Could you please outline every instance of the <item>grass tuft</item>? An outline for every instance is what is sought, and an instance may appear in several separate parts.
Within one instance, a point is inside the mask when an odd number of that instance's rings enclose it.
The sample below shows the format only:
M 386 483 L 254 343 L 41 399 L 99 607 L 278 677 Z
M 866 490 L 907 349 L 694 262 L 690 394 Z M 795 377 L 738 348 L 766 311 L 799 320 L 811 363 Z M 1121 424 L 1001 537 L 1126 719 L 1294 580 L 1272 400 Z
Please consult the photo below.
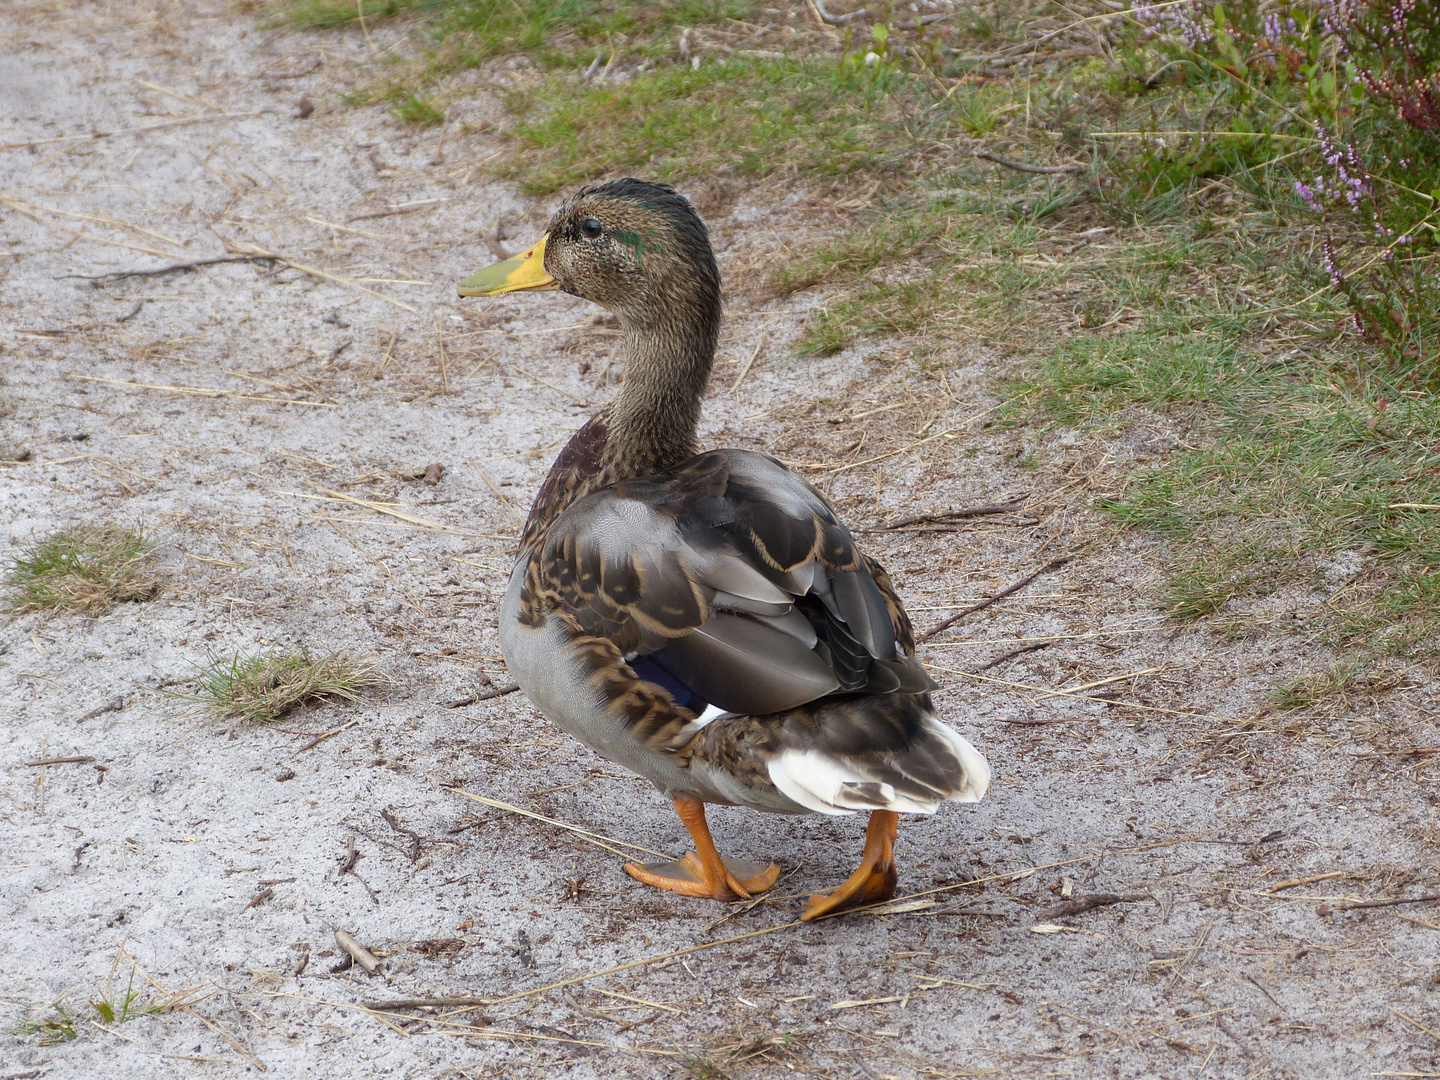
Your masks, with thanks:
M 13 1030 L 15 1034 L 27 1037 L 38 1036 L 39 1045 L 46 1046 L 72 1041 L 78 1038 L 82 1027 L 87 1024 L 114 1026 L 147 1016 L 157 1015 L 183 1004 L 185 993 L 158 1000 L 143 1000 L 146 992 L 134 985 L 136 971 L 132 965 L 128 983 L 122 992 L 113 985 L 113 972 L 99 998 L 88 1003 L 92 1017 L 62 998 L 52 1002 L 40 1016 L 25 1019 Z
M 216 713 L 255 722 L 273 721 L 302 704 L 326 699 L 359 700 L 358 690 L 380 681 L 373 664 L 335 652 L 315 659 L 302 649 L 297 652 L 272 652 L 248 656 L 238 652 L 230 657 L 212 656 L 198 679 L 200 690 L 197 700 Z
M 49 1046 L 72 1041 L 78 1037 L 78 1028 L 84 1021 L 67 1001 L 57 1000 L 50 1005 L 48 1015 L 24 1019 L 13 1029 L 13 1033 L 25 1037 L 38 1036 L 39 1046 Z
M 734 1043 L 716 1047 L 736 1064 L 747 1063 L 758 1064 L 762 1062 L 773 1063 L 797 1059 L 803 1047 L 797 1032 L 788 1030 L 749 1036 Z
M 1146 414 L 1160 414 L 1189 433 L 1192 444 L 1124 477 L 1122 493 L 1098 505 L 1124 523 L 1152 531 L 1174 544 L 1166 590 L 1171 612 L 1182 620 L 1201 620 L 1240 602 L 1262 599 L 1283 589 L 1308 589 L 1325 596 L 1306 621 L 1334 646 L 1360 646 L 1372 653 L 1433 659 L 1440 651 L 1440 584 L 1433 575 L 1440 559 L 1440 474 L 1440 415 L 1430 394 L 1413 389 L 1413 371 L 1356 373 L 1341 357 L 1280 358 L 1252 351 L 1217 319 L 1205 333 L 1177 333 L 1163 325 L 1064 343 L 1012 384 L 1012 390 L 1059 423 L 1115 428 L 1132 426 Z
M 391 108 L 391 113 L 396 119 L 422 126 L 435 126 L 443 123 L 445 119 L 444 112 L 436 108 L 411 91 L 397 90 L 390 95 L 394 103 Z
M 43 610 L 102 611 L 119 602 L 149 600 L 158 592 L 159 584 L 151 572 L 152 543 L 139 530 L 108 526 L 81 526 L 57 532 L 21 552 L 4 574 L 4 610 L 14 615 Z

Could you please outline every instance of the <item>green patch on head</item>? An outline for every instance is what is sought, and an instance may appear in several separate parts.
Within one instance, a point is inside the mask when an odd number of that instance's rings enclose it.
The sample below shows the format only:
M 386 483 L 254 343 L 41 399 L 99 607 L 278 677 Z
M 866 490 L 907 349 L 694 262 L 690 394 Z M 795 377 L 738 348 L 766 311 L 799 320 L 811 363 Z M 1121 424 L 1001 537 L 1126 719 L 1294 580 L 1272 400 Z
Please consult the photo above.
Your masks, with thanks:
M 99 612 L 118 602 L 150 600 L 159 590 L 159 583 L 153 575 L 152 558 L 153 544 L 139 530 L 107 526 L 82 526 L 59 531 L 23 549 L 13 560 L 1 579 L 4 610 L 11 614 L 48 610 Z
M 645 239 L 637 232 L 630 230 L 618 230 L 611 234 L 616 242 L 632 250 L 636 256 L 637 262 L 641 262 L 647 250 Z

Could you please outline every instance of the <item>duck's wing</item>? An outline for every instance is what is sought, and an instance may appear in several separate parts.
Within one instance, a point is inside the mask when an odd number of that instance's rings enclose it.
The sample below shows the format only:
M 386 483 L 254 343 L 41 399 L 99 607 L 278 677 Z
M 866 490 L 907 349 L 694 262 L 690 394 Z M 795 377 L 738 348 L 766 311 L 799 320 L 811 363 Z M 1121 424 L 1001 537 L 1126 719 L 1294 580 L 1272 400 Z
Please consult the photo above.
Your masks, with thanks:
M 700 455 L 670 474 L 613 485 L 578 500 L 561 515 L 529 562 L 520 616 L 532 625 L 556 615 L 591 646 L 608 641 L 633 678 L 663 687 L 694 716 L 709 708 L 735 714 L 775 714 L 837 693 L 921 693 L 935 687 L 914 658 L 911 630 L 885 575 L 862 555 L 821 494 L 771 457 L 729 449 Z

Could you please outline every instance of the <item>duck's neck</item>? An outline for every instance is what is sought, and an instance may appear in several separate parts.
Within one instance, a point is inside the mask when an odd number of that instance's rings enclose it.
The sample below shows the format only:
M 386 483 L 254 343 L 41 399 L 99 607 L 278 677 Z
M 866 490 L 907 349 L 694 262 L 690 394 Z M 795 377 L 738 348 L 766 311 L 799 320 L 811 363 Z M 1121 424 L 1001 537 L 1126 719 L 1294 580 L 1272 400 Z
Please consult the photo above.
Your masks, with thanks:
M 561 452 L 536 497 L 525 526 L 521 544 L 522 550 L 534 549 L 567 506 L 592 491 L 629 478 L 650 476 L 670 469 L 697 453 L 696 433 L 703 397 L 713 363 L 720 316 L 718 286 L 704 305 L 692 305 L 684 322 L 659 323 L 621 318 L 626 337 L 628 360 L 623 388 L 615 402 L 584 425 Z
M 673 318 L 649 322 L 635 322 L 621 317 L 628 351 L 623 388 L 609 411 L 605 464 L 611 481 L 666 471 L 698 452 L 695 434 L 714 358 L 719 321 L 719 298 L 689 307 L 684 322 Z

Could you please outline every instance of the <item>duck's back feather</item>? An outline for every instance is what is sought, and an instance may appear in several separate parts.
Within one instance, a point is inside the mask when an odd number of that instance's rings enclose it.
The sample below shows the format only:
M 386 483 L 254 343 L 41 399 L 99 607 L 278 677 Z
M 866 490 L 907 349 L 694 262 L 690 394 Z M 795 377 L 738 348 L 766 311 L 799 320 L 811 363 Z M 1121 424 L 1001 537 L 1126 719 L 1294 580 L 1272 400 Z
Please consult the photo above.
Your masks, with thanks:
M 943 799 L 979 798 L 989 777 L 982 757 L 934 718 L 927 691 L 935 687 L 914 658 L 912 629 L 884 571 L 860 553 L 822 495 L 772 457 L 747 451 L 723 450 L 699 455 L 666 474 L 617 482 L 573 500 L 523 553 L 517 621 L 535 630 L 560 621 L 594 672 L 589 684 L 607 701 L 603 727 L 626 726 L 635 741 L 657 753 L 676 756 L 736 802 L 735 788 L 779 792 L 778 805 L 837 813 L 878 807 L 929 812 Z M 577 716 L 563 725 L 584 737 L 584 721 Z
M 537 620 L 558 611 L 582 634 L 611 639 L 629 662 L 645 657 L 706 702 L 733 713 L 776 713 L 837 692 L 921 692 L 933 686 L 919 665 L 899 650 L 889 606 L 864 560 L 820 493 L 771 457 L 729 449 L 700 455 L 670 474 L 618 483 L 577 500 L 558 518 L 533 561 L 521 616 Z

